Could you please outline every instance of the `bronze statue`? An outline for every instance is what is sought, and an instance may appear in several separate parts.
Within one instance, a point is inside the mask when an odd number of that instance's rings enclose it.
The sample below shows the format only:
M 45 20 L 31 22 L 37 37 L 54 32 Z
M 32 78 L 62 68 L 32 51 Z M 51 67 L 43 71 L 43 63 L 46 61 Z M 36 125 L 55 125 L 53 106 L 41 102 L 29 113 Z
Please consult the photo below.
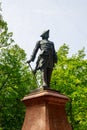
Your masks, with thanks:
M 26 62 L 29 63 L 32 61 L 34 61 L 34 60 L 39 49 L 41 50 L 40 56 L 39 54 L 36 64 L 36 66 L 34 72 L 35 74 L 37 70 L 41 70 L 42 74 L 42 80 L 43 84 L 42 87 L 46 88 L 50 88 L 50 81 L 53 68 L 55 63 L 57 63 L 57 57 L 54 46 L 54 43 L 48 40 L 49 36 L 49 30 L 48 30 L 44 32 L 43 32 L 41 36 L 42 38 L 43 39 L 37 42 L 32 54 L 30 60 Z

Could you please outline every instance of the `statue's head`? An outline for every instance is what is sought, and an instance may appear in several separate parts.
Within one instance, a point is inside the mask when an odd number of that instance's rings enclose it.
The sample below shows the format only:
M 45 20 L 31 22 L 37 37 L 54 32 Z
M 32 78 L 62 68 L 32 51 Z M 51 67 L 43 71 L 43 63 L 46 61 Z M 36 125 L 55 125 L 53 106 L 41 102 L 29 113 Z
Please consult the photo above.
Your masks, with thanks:
M 49 30 L 47 30 L 43 32 L 40 36 L 41 37 L 44 39 L 48 39 L 49 37 Z

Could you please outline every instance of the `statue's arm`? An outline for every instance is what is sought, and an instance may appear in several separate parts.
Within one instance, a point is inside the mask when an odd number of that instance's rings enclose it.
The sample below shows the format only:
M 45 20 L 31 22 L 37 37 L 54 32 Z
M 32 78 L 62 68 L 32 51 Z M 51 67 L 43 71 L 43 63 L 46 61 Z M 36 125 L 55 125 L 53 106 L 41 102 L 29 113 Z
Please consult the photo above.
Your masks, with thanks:
M 39 48 L 40 48 L 40 42 L 39 40 L 36 44 L 36 45 L 31 56 L 30 61 L 34 61 L 35 58 Z

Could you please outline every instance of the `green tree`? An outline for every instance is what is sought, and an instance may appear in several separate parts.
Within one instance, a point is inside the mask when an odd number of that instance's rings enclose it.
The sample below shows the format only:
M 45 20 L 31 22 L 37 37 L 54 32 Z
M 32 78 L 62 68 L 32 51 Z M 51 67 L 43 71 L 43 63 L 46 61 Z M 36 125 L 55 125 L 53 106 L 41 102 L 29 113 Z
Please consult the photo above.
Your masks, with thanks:
M 33 77 L 31 73 L 27 64 L 26 63 L 26 55 L 23 49 L 22 49 L 16 44 L 12 42 L 14 41 L 12 38 L 12 33 L 10 33 L 8 32 L 7 23 L 3 21 L 0 21 L 0 26 L 2 27 L 2 31 L 0 34 L 0 129 L 3 130 L 20 130 L 22 126 L 24 115 L 25 110 L 24 106 L 21 102 L 20 100 L 27 94 L 28 94 L 32 86 L 32 89 L 36 87 L 34 80 L 33 82 Z
M 67 104 L 67 109 L 69 120 L 72 125 L 74 130 L 86 130 L 87 126 L 87 100 L 86 102 L 87 96 L 87 60 L 83 58 L 85 57 L 84 47 L 81 51 L 80 49 L 77 54 L 73 55 L 70 57 L 68 57 L 69 52 L 69 48 L 65 43 L 64 45 L 60 47 L 57 54 L 58 54 L 58 63 L 57 63 L 53 72 L 51 84 L 51 86 L 55 89 L 68 96 L 71 100 L 71 102 Z

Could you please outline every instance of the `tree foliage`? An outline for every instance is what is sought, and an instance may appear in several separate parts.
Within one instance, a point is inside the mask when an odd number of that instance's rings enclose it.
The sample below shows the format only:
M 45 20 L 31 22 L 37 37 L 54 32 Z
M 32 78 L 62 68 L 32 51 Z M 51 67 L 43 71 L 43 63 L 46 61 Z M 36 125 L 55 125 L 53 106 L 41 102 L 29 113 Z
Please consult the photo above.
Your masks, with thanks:
M 67 109 L 69 120 L 72 125 L 74 130 L 86 130 L 87 126 L 87 100 L 86 102 L 87 96 L 87 60 L 83 58 L 85 57 L 84 47 L 81 51 L 80 49 L 77 54 L 73 55 L 70 57 L 68 57 L 69 52 L 69 48 L 65 43 L 64 45 L 60 47 L 57 54 L 58 54 L 58 63 L 57 63 L 53 72 L 52 80 L 51 82 L 51 86 L 55 89 L 68 96 L 71 100 L 71 102 L 67 104 Z
M 0 21 L 0 26 L 2 27 L 2 31 L 0 35 L 0 129 L 3 130 L 20 130 L 22 126 L 24 115 L 25 110 L 24 106 L 21 102 L 20 100 L 24 97 L 24 95 L 28 94 L 31 89 L 31 85 L 32 87 L 32 89 L 37 86 L 35 84 L 33 81 L 33 78 L 28 66 L 26 63 L 26 55 L 23 49 L 22 49 L 16 44 L 12 42 L 14 41 L 12 38 L 12 33 L 10 33 L 8 32 L 7 23 L 3 21 Z

